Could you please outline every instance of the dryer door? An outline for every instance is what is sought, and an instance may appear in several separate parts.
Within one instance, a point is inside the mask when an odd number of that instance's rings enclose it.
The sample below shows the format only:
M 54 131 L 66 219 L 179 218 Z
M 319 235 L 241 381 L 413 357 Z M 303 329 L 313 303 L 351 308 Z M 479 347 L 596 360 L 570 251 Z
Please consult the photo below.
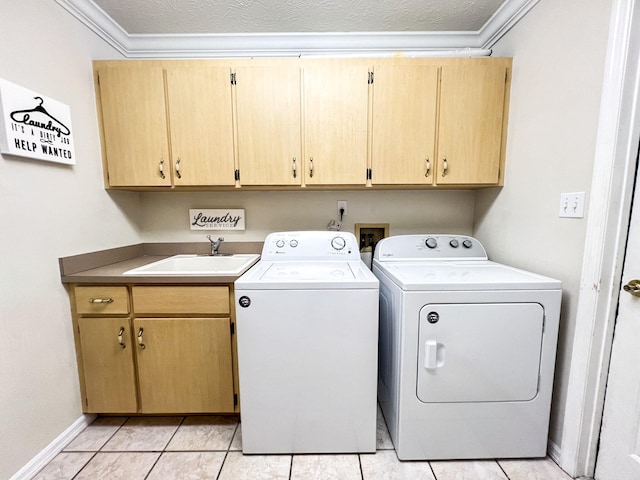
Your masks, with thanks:
M 524 401 L 533 399 L 537 393 L 543 329 L 544 309 L 539 303 L 489 303 L 485 304 L 427 304 L 420 311 L 417 381 L 417 397 L 423 402 L 479 402 Z

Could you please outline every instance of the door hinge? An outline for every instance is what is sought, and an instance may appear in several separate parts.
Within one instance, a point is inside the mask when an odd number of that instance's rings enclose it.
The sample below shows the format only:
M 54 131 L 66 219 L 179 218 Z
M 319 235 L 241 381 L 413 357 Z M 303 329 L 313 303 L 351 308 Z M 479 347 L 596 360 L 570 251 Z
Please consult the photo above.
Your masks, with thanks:
M 232 335 L 236 334 L 235 333 L 235 324 L 232 322 L 230 325 L 231 336 Z
M 368 71 L 368 84 L 373 84 L 374 82 L 374 72 L 370 71 L 369 73 Z
M 240 173 L 239 169 L 236 169 L 234 173 L 235 177 L 235 180 L 238 181 L 240 180 Z
M 235 393 L 234 392 L 233 399 L 234 406 L 237 406 L 238 404 L 238 395 Z
M 231 73 L 230 76 L 231 85 L 236 85 L 236 73 Z
M 367 180 L 371 180 L 372 178 L 372 170 L 371 168 L 367 168 L 366 171 L 366 178 Z

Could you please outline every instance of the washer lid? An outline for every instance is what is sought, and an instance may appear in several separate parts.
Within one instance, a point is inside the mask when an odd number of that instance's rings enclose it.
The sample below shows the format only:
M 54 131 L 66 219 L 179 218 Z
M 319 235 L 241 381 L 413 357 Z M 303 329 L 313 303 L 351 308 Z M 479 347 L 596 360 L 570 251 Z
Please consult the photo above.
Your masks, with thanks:
M 379 283 L 377 279 L 362 261 L 358 260 L 346 262 L 342 261 L 260 261 L 235 282 L 236 289 L 325 289 L 348 288 L 378 288 Z
M 459 290 L 520 290 L 531 289 L 536 290 L 561 288 L 561 281 L 490 261 L 456 261 L 436 262 L 432 261 L 414 262 L 389 262 L 379 263 L 374 260 L 375 267 L 388 275 L 402 290 L 426 290 L 430 291 Z

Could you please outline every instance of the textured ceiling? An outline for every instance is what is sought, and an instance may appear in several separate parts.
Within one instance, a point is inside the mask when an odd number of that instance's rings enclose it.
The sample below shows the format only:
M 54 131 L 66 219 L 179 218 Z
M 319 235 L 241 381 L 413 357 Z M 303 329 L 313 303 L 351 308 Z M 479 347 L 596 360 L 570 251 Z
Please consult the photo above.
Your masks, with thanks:
M 447 32 L 478 31 L 507 0 L 177 0 L 92 0 L 129 35 L 144 34 L 205 34 L 315 32 Z

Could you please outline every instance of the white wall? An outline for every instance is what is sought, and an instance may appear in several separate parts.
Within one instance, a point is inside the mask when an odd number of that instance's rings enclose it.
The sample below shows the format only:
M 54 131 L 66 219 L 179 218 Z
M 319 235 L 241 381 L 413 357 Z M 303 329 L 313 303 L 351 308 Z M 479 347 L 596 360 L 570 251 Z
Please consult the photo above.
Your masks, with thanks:
M 2 270 L 0 281 L 0 478 L 8 479 L 82 415 L 68 297 L 59 277 L 57 257 L 140 242 L 136 220 L 139 194 L 129 193 L 107 194 L 103 188 L 99 138 L 96 117 L 91 60 L 100 57 L 117 57 L 116 53 L 53 1 L 31 0 L 0 0 L 0 77 L 67 104 L 71 110 L 77 165 L 66 166 L 5 156 L 0 157 L 0 263 Z
M 347 200 L 347 215 L 343 220 L 343 230 L 353 232 L 355 223 L 390 223 L 390 234 L 437 232 L 470 234 L 472 229 L 474 193 L 469 191 L 259 191 L 250 192 L 233 191 L 229 192 L 157 193 L 141 193 L 142 216 L 141 226 L 146 242 L 173 241 L 206 242 L 206 234 L 211 232 L 189 231 L 188 208 L 246 208 L 247 228 L 244 232 L 223 232 L 226 241 L 262 241 L 268 232 L 295 230 L 325 230 L 330 219 L 337 219 L 337 200 Z
M 560 193 L 585 191 L 588 198 L 591 181 L 604 64 L 611 5 L 611 0 L 565 0 L 561 1 L 543 0 L 494 47 L 494 56 L 510 56 L 514 58 L 511 96 L 505 186 L 502 190 L 479 191 L 476 195 L 475 234 L 484 244 L 493 259 L 561 279 L 563 283 L 563 301 L 550 436 L 555 447 L 560 447 L 572 345 L 576 321 L 576 312 L 585 239 L 586 219 L 562 219 L 558 217 Z

